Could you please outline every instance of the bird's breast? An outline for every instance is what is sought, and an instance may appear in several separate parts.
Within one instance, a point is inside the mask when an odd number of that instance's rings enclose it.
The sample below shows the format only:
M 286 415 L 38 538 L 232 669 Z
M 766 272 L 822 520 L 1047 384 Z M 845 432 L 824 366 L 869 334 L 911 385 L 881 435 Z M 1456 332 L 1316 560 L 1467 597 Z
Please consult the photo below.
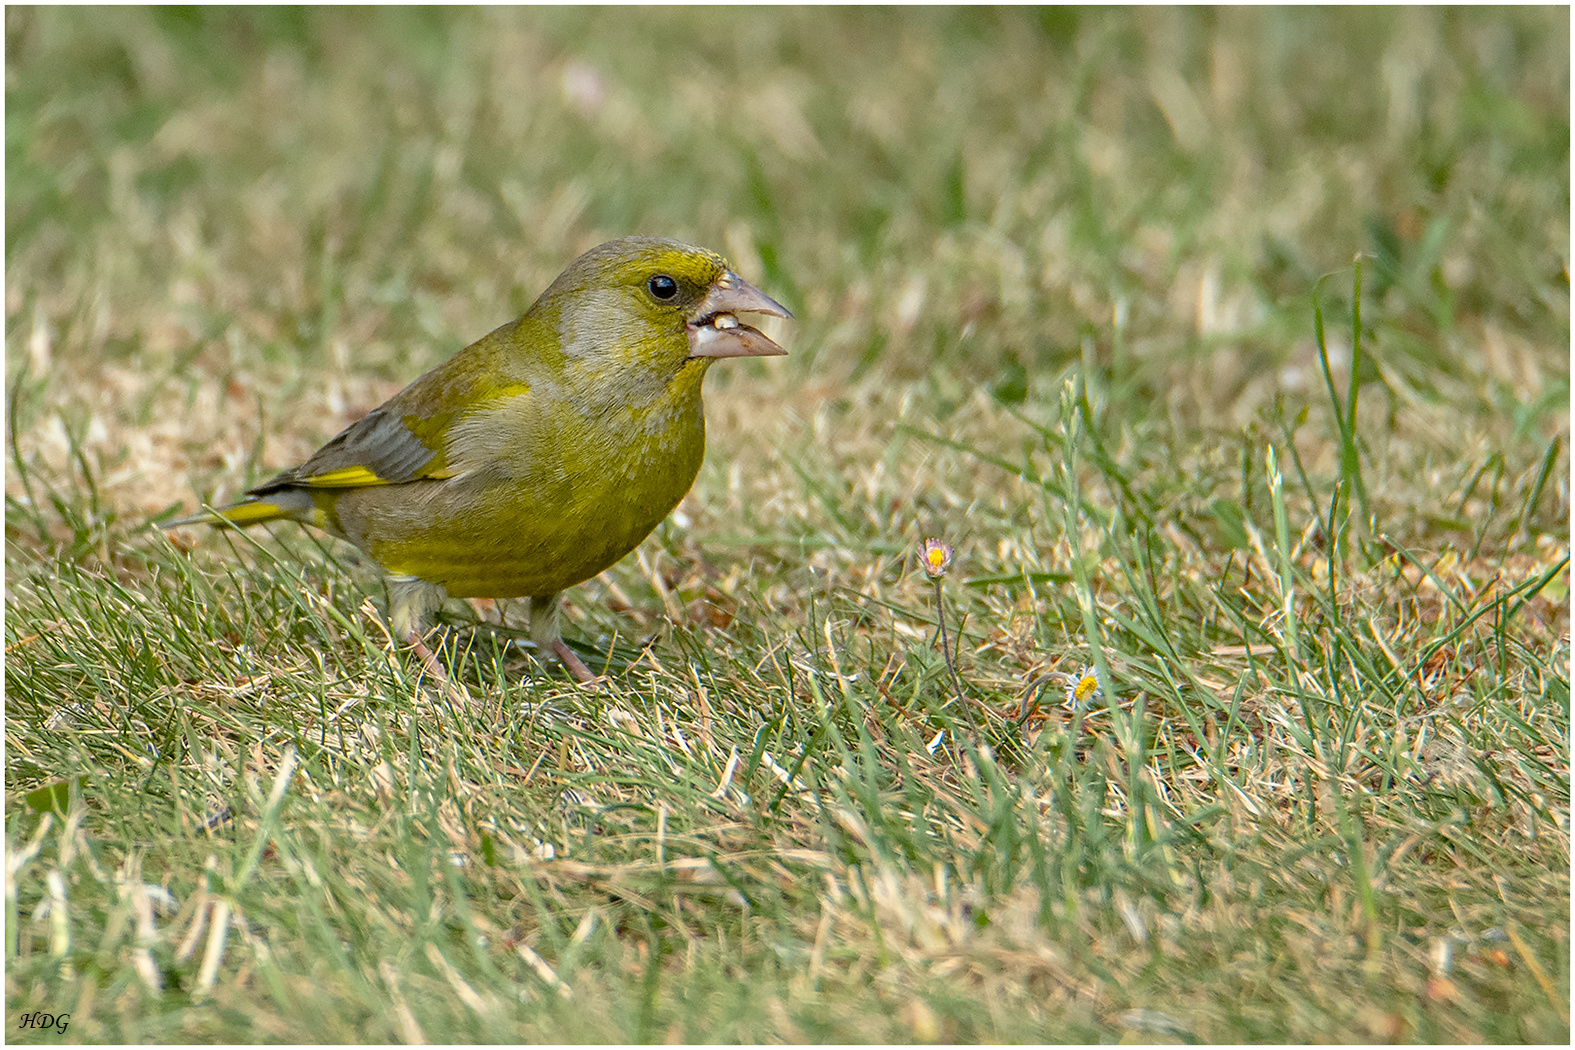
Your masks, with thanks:
M 616 406 L 602 412 L 561 413 L 553 420 L 494 417 L 490 426 L 451 436 L 449 461 L 460 469 L 449 479 L 347 492 L 337 508 L 347 535 L 390 572 L 412 575 L 443 585 L 453 597 L 512 597 L 550 594 L 596 575 L 636 547 L 686 495 L 704 458 L 704 414 L 697 410 L 640 411 Z

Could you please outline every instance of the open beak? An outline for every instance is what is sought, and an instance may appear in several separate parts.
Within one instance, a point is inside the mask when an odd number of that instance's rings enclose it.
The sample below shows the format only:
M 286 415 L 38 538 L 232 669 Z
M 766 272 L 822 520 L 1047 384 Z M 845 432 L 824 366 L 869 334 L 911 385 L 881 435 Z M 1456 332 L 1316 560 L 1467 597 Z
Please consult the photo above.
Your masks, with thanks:
M 758 330 L 739 321 L 736 313 L 763 313 L 792 320 L 792 315 L 786 308 L 729 270 L 714 282 L 705 298 L 699 303 L 687 326 L 691 357 L 718 358 L 785 355 L 786 351 Z

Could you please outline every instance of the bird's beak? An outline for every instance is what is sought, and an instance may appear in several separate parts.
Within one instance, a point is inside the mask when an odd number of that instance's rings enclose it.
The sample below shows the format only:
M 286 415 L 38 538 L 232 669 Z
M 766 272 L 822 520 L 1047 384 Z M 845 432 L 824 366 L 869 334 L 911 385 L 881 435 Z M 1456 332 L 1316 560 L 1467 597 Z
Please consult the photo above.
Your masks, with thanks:
M 792 320 L 792 315 L 786 308 L 729 270 L 713 283 L 707 295 L 697 306 L 687 325 L 691 357 L 715 358 L 786 355 L 786 351 L 758 330 L 740 322 L 736 313 L 763 313 Z

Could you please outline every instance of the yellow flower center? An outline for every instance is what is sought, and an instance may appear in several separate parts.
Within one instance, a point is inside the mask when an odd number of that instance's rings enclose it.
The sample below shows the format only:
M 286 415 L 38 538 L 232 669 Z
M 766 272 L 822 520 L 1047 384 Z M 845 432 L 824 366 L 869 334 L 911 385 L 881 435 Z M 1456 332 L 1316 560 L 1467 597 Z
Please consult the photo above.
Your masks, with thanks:
M 1093 675 L 1086 675 L 1079 680 L 1073 691 L 1074 698 L 1078 701 L 1084 700 L 1098 688 L 1097 678 Z

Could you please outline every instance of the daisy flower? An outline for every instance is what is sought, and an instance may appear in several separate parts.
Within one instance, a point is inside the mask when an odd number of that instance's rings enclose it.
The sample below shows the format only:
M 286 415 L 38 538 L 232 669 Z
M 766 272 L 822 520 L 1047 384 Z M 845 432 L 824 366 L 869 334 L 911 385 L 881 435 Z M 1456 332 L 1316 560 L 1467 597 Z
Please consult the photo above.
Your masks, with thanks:
M 953 547 L 939 539 L 927 538 L 922 544 L 921 557 L 924 570 L 931 579 L 937 580 L 945 575 L 954 555 Z
M 1098 681 L 1094 665 L 1085 665 L 1080 674 L 1073 676 L 1067 676 L 1068 685 L 1063 706 L 1070 711 L 1087 701 L 1099 700 L 1104 697 Z

